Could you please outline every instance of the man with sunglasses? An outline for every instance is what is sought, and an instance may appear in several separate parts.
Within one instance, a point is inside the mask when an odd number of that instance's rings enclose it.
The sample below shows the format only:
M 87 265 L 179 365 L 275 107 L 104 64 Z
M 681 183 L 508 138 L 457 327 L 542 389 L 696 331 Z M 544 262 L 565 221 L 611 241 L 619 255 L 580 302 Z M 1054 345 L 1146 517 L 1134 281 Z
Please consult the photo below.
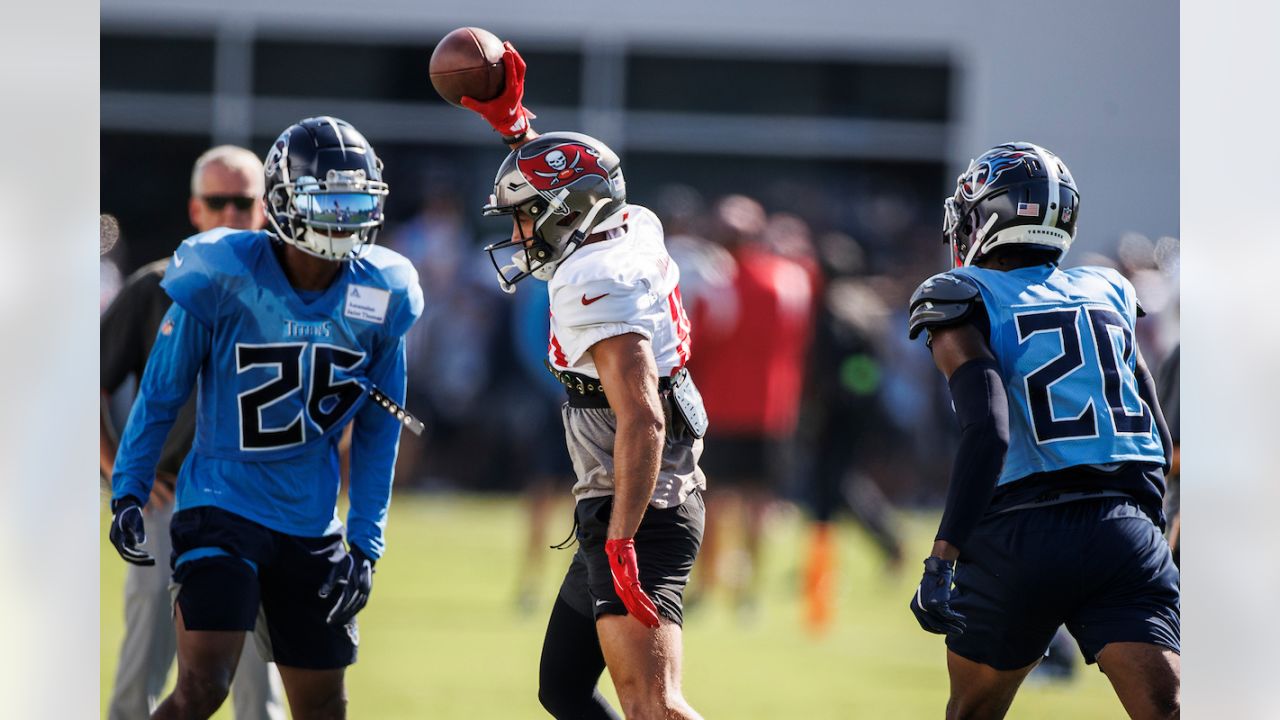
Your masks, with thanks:
M 176 642 L 168 583 L 170 574 L 164 567 L 131 565 L 125 579 L 125 629 L 108 716 L 110 720 L 132 720 L 149 716 L 159 700 L 175 656 Z M 160 286 L 169 257 L 144 265 L 131 277 L 102 317 L 100 337 L 100 385 L 105 398 L 115 392 L 130 375 L 139 381 L 164 316 L 173 302 Z M 188 213 L 192 226 L 201 233 L 222 227 L 259 231 L 263 225 L 263 164 L 250 150 L 230 145 L 220 145 L 204 152 L 193 165 Z M 192 398 L 179 413 L 167 439 L 158 464 L 145 518 L 151 555 L 167 559 L 174 490 L 178 469 L 193 444 L 196 399 Z M 236 720 L 284 720 L 279 674 L 274 667 L 264 662 L 251 642 L 242 652 L 233 691 Z M 103 475 L 109 479 L 116 452 L 116 436 L 104 403 L 100 426 L 100 464 Z

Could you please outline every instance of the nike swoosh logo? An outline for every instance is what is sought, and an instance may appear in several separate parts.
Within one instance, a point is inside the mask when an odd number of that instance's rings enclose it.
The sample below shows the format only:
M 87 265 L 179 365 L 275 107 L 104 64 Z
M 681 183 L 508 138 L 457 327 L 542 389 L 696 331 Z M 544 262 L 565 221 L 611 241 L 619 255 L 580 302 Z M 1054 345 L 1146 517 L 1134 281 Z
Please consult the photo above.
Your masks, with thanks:
M 584 293 L 581 299 L 581 303 L 584 305 L 589 305 L 595 302 L 610 294 L 609 293 L 605 293 L 598 296 L 588 299 Z
M 607 604 L 607 601 L 602 599 L 598 599 L 595 604 L 598 606 Z
M 183 258 L 175 253 L 173 259 L 175 267 L 181 267 L 184 261 Z

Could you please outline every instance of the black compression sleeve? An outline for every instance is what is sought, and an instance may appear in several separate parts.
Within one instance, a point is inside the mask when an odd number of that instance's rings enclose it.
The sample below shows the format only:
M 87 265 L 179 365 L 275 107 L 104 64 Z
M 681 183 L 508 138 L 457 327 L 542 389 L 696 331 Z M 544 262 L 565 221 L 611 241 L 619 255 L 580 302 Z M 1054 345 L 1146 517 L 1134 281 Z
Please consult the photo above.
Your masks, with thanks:
M 953 403 L 962 434 L 952 471 L 945 508 L 936 539 L 946 541 L 962 549 L 965 541 L 982 518 L 991 500 L 1008 446 L 1009 424 L 1006 392 L 995 361 L 989 357 L 966 362 L 954 371 L 949 380 Z
M 1138 385 L 1139 395 L 1151 409 L 1153 417 L 1164 451 L 1164 471 L 1166 475 L 1172 469 L 1173 449 L 1173 443 L 1170 431 L 1158 400 L 1155 381 L 1145 364 L 1139 364 L 1135 376 Z

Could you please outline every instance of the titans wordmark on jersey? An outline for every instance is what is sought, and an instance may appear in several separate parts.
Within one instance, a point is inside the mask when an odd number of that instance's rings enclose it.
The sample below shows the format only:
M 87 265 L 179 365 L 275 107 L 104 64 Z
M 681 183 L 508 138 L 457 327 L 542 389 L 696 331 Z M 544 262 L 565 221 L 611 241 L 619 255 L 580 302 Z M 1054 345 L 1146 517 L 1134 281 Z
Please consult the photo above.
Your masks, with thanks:
M 1010 408 L 1010 444 L 999 483 L 1003 485 L 1029 475 L 1081 465 L 1102 465 L 1130 461 L 1164 463 L 1163 449 L 1150 407 L 1140 398 L 1135 377 L 1136 356 L 1133 325 L 1140 311 L 1132 285 L 1116 271 L 1107 268 L 1081 267 L 1063 270 L 1049 264 L 1006 271 L 967 267 L 950 272 L 972 280 L 979 287 L 990 323 L 990 346 L 1001 369 Z

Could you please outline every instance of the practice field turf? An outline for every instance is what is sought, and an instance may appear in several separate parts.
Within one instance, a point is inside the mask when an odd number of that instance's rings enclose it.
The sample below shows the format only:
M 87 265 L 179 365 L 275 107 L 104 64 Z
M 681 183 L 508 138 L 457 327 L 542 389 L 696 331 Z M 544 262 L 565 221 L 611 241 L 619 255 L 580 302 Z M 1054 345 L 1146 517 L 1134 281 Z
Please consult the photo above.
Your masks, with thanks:
M 401 493 L 393 501 L 388 535 L 389 555 L 379 563 L 371 603 L 361 615 L 360 661 L 347 673 L 352 719 L 441 718 L 495 719 L 547 717 L 536 701 L 537 664 L 546 615 L 572 551 L 547 550 L 543 590 L 538 606 L 526 615 L 517 610 L 515 581 L 525 529 L 522 506 L 515 498 L 426 496 Z M 948 693 L 942 639 L 920 631 L 906 606 L 919 576 L 914 560 L 896 577 L 886 576 L 871 542 L 852 524 L 840 526 L 840 574 L 836 620 L 826 637 L 813 639 L 801 624 L 800 570 L 806 534 L 798 514 L 784 510 L 776 515 L 768 536 L 764 592 L 755 620 L 744 624 L 725 597 L 713 597 L 686 615 L 685 689 L 687 698 L 706 718 L 779 720 L 939 718 Z M 1125 717 L 1104 676 L 1094 668 L 1079 667 L 1076 679 L 1066 684 L 1024 686 L 1010 713 L 1010 718 L 1087 720 Z M 105 539 L 109 516 L 103 503 L 101 556 L 101 698 L 105 714 L 122 631 L 122 591 L 125 566 Z M 910 557 L 928 552 L 934 518 L 911 517 Z M 555 543 L 568 532 L 571 521 L 567 502 L 547 533 Z M 231 719 L 227 706 L 215 717 Z

